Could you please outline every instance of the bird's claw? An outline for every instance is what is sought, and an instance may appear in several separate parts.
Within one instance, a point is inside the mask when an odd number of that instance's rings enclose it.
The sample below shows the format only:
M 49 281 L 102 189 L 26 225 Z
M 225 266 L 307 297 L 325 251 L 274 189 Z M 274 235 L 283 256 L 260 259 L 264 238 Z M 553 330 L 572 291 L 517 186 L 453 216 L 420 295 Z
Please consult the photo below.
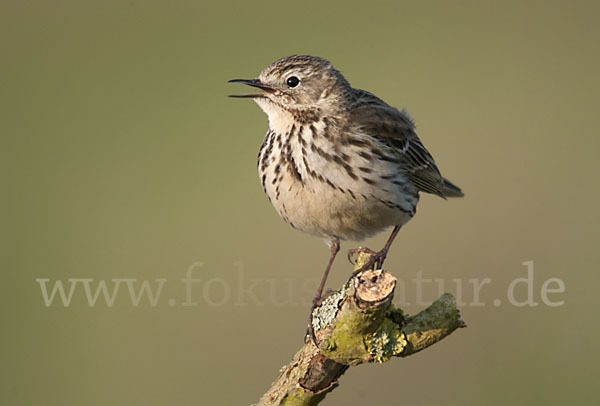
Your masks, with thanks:
M 359 248 L 355 248 L 348 250 L 347 258 L 352 265 L 355 265 L 356 261 L 353 261 L 352 257 L 356 254 L 365 253 L 371 256 L 376 256 L 378 253 L 366 247 L 357 247 Z
M 369 254 L 370 256 L 369 260 L 357 270 L 351 274 L 350 279 L 363 272 L 374 267 L 374 269 L 381 269 L 385 260 L 387 256 L 387 250 L 383 249 L 381 251 L 375 252 L 369 249 L 358 248 L 357 250 L 362 250 L 359 252 L 364 252 Z
M 317 341 L 313 325 L 313 313 L 316 308 L 317 308 L 321 301 L 321 297 L 315 297 L 312 302 L 311 310 L 310 311 L 307 330 L 305 336 L 308 336 L 316 347 L 318 348 L 319 347 Z

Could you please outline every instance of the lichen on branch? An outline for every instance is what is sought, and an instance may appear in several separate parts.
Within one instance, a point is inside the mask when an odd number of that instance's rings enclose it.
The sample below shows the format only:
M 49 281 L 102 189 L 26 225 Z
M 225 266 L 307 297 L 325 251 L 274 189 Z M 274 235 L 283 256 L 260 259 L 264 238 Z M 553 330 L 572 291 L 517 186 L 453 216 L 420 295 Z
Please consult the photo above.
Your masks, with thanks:
M 382 270 L 366 270 L 350 279 L 342 289 L 327 296 L 313 313 L 313 325 L 318 347 L 307 337 L 304 345 L 294 356 L 292 362 L 282 369 L 280 375 L 259 401 L 258 406 L 304 405 L 316 405 L 322 401 L 326 394 L 338 386 L 338 378 L 351 366 L 367 362 L 376 363 L 386 362 L 392 358 L 409 356 L 438 342 L 458 328 L 465 327 L 453 296 L 448 293 L 444 294 L 424 310 L 413 316 L 405 316 L 402 310 L 392 304 L 396 280 L 390 273 Z M 369 259 L 369 253 L 360 253 L 354 268 L 359 270 Z

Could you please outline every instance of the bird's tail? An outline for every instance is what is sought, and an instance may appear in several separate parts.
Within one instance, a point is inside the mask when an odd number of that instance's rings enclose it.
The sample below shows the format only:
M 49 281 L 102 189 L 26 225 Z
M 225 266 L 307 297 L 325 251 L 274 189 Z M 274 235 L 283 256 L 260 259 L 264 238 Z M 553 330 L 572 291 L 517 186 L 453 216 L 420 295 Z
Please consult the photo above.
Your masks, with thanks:
M 462 197 L 465 195 L 464 194 L 461 189 L 445 178 L 443 180 L 443 189 L 442 191 L 445 197 L 450 198 L 458 197 Z

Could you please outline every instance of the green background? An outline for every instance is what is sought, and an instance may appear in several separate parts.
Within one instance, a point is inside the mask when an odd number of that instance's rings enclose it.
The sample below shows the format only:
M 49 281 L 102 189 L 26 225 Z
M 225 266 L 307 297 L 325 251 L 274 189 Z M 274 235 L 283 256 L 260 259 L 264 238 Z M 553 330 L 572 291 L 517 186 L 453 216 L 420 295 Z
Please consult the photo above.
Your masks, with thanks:
M 446 176 L 466 190 L 466 199 L 447 201 L 424 195 L 415 219 L 401 231 L 385 266 L 406 283 L 406 312 L 419 311 L 411 281 L 420 270 L 424 278 L 445 280 L 444 290 L 457 293 L 451 279 L 462 280 L 465 302 L 473 302 L 469 279 L 492 279 L 481 291 L 482 306 L 461 306 L 468 326 L 423 353 L 382 365 L 366 365 L 349 370 L 323 404 L 563 405 L 588 403 L 595 397 L 600 359 L 598 347 L 598 214 L 599 3 L 591 1 L 326 2 L 76 1 L 0 1 L 1 266 L 1 358 L 0 403 L 8 405 L 246 405 L 256 401 L 301 344 L 310 300 L 327 258 L 327 247 L 318 239 L 293 230 L 279 218 L 264 196 L 256 173 L 256 154 L 266 128 L 266 118 L 253 102 L 224 97 L 243 89 L 226 83 L 229 78 L 254 77 L 274 59 L 298 52 L 328 57 L 354 86 L 372 91 L 394 106 L 407 107 L 417 122 L 420 136 Z M 100 301 L 91 308 L 79 287 L 69 307 L 45 306 L 37 278 L 110 280 L 114 278 L 168 279 L 155 308 L 145 299 L 135 308 L 123 286 L 112 308 Z M 534 307 L 508 304 L 506 286 L 527 273 L 523 262 L 534 260 Z M 565 304 L 554 308 L 541 303 L 540 288 L 548 278 L 561 278 L 567 291 L 548 296 Z M 198 306 L 185 306 L 181 280 L 196 261 L 193 297 Z M 328 285 L 338 288 L 352 269 L 340 254 Z M 429 301 L 438 296 L 437 284 L 428 284 L 422 295 Z M 387 237 L 383 234 L 364 243 L 378 249 Z M 519 285 L 516 298 L 525 298 L 525 286 Z

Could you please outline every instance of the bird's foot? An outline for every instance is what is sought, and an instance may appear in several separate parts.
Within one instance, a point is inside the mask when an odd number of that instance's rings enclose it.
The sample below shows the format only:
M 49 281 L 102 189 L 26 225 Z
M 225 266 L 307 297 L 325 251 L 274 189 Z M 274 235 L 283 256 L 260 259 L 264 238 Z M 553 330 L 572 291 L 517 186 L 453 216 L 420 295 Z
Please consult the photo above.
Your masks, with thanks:
M 359 248 L 355 248 L 348 250 L 348 254 L 347 257 L 350 263 L 354 265 L 356 262 L 352 260 L 354 259 L 352 257 L 357 254 L 363 253 L 367 254 L 371 256 L 376 256 L 378 253 L 366 247 L 357 247 Z
M 351 275 L 349 279 L 351 279 L 362 272 L 372 268 L 375 269 L 381 269 L 386 258 L 387 257 L 388 249 L 385 248 L 377 252 L 371 250 L 367 248 L 360 247 L 352 250 L 351 249 L 352 253 L 349 252 L 349 258 L 356 252 L 368 254 L 370 256 L 369 260 L 358 269 L 354 271 Z
M 323 297 L 315 297 L 313 299 L 308 320 L 308 326 L 305 335 L 309 337 L 313 343 L 317 348 L 319 347 L 317 341 L 313 325 L 313 315 L 314 311 L 322 302 Z

